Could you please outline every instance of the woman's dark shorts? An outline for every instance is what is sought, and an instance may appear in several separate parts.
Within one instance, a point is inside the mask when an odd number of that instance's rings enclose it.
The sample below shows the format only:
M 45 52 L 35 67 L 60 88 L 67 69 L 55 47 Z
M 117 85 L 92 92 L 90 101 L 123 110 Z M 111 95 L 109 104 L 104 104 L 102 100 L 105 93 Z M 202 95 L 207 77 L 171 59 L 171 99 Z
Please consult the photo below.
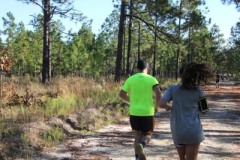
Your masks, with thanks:
M 142 131 L 142 132 L 147 134 L 148 133 L 152 133 L 154 129 L 155 124 L 154 117 L 152 116 L 136 116 L 130 115 L 130 122 L 132 129 L 133 130 L 138 131 Z

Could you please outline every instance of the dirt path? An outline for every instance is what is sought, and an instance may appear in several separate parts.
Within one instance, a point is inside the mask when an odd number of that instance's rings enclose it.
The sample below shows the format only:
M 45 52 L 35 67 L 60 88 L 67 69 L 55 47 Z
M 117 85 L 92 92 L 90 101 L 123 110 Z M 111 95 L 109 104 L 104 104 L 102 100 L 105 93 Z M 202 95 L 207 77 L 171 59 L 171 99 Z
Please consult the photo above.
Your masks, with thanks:
M 201 145 L 199 155 L 199 159 L 204 160 L 239 160 L 240 158 L 240 102 L 240 85 L 234 85 L 234 83 L 225 83 L 220 86 L 220 89 L 216 89 L 214 85 L 210 85 L 205 88 L 206 94 L 209 96 L 208 100 L 211 110 L 207 115 L 201 116 L 203 127 L 205 131 L 206 139 Z M 134 160 L 133 147 L 133 138 L 130 127 L 129 128 L 128 117 L 117 124 L 107 126 L 103 129 L 98 131 L 94 136 L 85 136 L 70 140 L 48 151 L 44 151 L 40 159 L 70 159 L 93 160 Z M 162 110 L 156 114 L 156 126 L 151 143 L 144 149 L 148 160 L 169 160 L 178 159 L 177 153 L 172 142 L 171 138 L 169 122 L 169 113 Z

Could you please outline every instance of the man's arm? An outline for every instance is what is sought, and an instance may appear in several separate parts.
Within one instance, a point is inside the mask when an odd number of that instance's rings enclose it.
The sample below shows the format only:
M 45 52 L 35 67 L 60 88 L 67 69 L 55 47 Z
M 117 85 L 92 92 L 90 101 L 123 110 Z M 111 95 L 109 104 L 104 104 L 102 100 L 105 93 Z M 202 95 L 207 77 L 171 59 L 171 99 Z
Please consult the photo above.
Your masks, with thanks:
M 124 100 L 127 102 L 131 101 L 129 100 L 129 96 L 126 94 L 128 93 L 123 90 L 122 89 L 119 93 L 119 96 Z
M 159 85 L 155 85 L 154 87 L 155 99 L 155 110 L 157 113 L 158 109 L 161 96 L 161 91 Z

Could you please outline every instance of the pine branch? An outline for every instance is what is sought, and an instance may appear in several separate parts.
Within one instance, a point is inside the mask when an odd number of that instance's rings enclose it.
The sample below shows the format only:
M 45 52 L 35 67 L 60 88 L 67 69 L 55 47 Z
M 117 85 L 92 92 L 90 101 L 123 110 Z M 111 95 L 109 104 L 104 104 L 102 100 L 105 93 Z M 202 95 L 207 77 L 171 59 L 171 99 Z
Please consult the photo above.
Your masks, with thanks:
M 160 30 L 159 29 L 159 28 L 154 25 L 150 23 L 149 23 L 140 17 L 139 17 L 135 15 L 133 15 L 133 17 L 141 21 L 147 26 L 148 26 L 148 27 L 151 31 L 155 32 L 155 30 L 156 30 L 166 36 L 170 41 L 168 41 L 164 39 L 163 39 L 158 35 L 156 35 L 159 39 L 168 43 L 173 42 L 173 43 L 177 43 L 177 41 L 175 41 L 171 35 Z M 126 16 L 128 16 L 127 14 Z

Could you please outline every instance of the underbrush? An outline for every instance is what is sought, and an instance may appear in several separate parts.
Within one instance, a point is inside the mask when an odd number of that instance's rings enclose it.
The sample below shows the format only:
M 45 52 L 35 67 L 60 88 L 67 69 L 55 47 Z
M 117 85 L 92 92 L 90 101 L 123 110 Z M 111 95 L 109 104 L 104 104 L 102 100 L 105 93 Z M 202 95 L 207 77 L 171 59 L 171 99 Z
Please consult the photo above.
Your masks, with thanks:
M 47 130 L 47 131 L 42 133 L 41 137 L 45 142 L 46 146 L 50 147 L 49 146 L 57 144 L 65 138 L 66 138 L 66 135 L 64 135 L 62 128 L 58 127 L 52 127 L 51 129 Z
M 180 79 L 177 80 L 173 79 L 166 78 L 162 78 L 159 80 L 159 84 L 162 89 L 165 90 L 169 85 L 174 84 L 178 84 L 180 81 Z
M 4 78 L 1 101 L 0 133 L 1 139 L 0 148 L 2 151 L 0 157 L 17 158 L 22 158 L 27 159 L 40 150 L 44 148 L 53 146 L 66 139 L 70 135 L 74 135 L 85 134 L 95 130 L 103 126 L 117 121 L 128 114 L 127 105 L 120 100 L 117 95 L 121 86 L 119 83 L 107 82 L 103 80 L 98 80 L 98 82 L 91 79 L 71 77 L 72 78 L 55 78 L 51 83 L 44 85 L 35 81 L 19 79 L 20 78 Z

